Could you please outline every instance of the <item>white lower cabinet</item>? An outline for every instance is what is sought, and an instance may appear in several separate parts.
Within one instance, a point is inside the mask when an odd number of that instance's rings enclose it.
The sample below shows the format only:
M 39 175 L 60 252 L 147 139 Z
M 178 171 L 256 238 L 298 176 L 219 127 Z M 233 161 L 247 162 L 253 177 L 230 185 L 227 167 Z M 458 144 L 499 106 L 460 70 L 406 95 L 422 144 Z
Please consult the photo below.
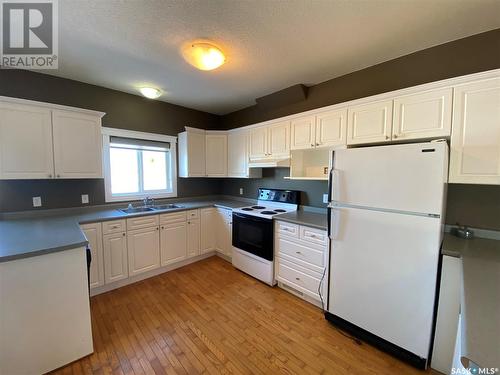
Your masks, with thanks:
M 275 226 L 275 247 L 276 251 L 275 264 L 275 276 L 280 286 L 314 304 L 321 305 L 322 301 L 326 304 L 328 256 L 328 237 L 326 231 L 323 230 L 281 221 L 276 221 Z
M 200 227 L 200 219 L 190 219 L 187 223 L 187 257 L 190 258 L 194 257 L 200 254 L 200 236 L 201 232 Z
M 90 287 L 93 288 L 98 287 L 104 285 L 104 254 L 103 249 L 102 228 L 101 223 L 84 224 L 81 227 L 89 243 L 88 245 L 91 251 L 91 255 L 90 278 Z
M 209 207 L 211 208 L 204 208 L 200 210 L 201 224 L 201 254 L 207 253 L 216 249 L 216 233 L 217 211 L 215 208 Z
M 232 212 L 233 211 L 221 208 L 217 208 L 216 231 L 216 250 L 222 254 L 226 256 L 231 257 L 232 253 Z
M 162 266 L 174 263 L 186 259 L 187 249 L 187 222 L 181 222 L 163 225 L 161 227 L 160 237 L 161 249 L 161 264 Z
M 128 278 L 128 266 L 127 243 L 126 232 L 120 232 L 118 233 L 108 234 L 103 236 L 104 267 L 104 278 L 106 284 Z
M 160 267 L 160 248 L 159 229 L 158 225 L 153 227 L 145 228 L 129 231 L 127 234 L 128 260 L 129 272 L 129 276 L 133 276 L 145 272 L 155 269 Z

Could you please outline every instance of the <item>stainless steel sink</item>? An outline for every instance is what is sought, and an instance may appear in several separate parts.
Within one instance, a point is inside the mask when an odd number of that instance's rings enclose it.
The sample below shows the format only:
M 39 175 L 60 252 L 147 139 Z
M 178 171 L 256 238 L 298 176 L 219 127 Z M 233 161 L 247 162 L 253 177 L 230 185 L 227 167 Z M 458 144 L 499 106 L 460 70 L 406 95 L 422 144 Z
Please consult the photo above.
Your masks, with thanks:
M 132 207 L 134 208 L 121 209 L 122 212 L 130 214 L 131 213 L 136 213 L 153 211 L 153 209 L 148 207 Z
M 183 206 L 175 204 L 165 204 L 163 205 L 157 205 L 152 208 L 155 210 L 165 210 L 169 209 L 184 208 Z

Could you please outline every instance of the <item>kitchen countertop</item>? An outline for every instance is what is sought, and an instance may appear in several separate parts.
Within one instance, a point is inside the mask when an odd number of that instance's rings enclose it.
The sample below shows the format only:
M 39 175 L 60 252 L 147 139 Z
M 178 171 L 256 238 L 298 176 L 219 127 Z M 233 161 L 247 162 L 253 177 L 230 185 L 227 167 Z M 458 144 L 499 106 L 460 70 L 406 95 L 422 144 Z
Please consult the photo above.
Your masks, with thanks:
M 84 234 L 80 228 L 80 224 L 130 218 L 132 217 L 154 215 L 214 206 L 229 209 L 237 208 L 249 205 L 248 201 L 243 201 L 227 199 L 216 199 L 212 200 L 169 201 L 183 206 L 182 208 L 127 214 L 114 207 L 112 208 L 90 207 L 83 209 L 54 210 L 57 214 L 51 214 L 39 212 L 29 214 L 23 213 L 1 214 L 0 225 L 0 262 L 4 262 L 29 257 L 85 246 L 88 242 Z
M 463 355 L 482 367 L 491 368 L 498 368 L 500 364 L 500 347 L 499 343 L 500 331 L 500 240 L 495 239 L 477 238 L 466 240 L 445 233 L 442 254 L 451 256 L 460 257 L 462 261 L 462 273 L 463 285 L 461 305 L 463 342 L 462 347 Z
M 318 212 L 308 211 L 300 209 L 300 210 L 295 211 L 277 215 L 272 218 L 275 220 L 284 221 L 316 228 L 324 230 L 328 229 L 327 219 L 327 215 L 326 210 L 323 212 Z

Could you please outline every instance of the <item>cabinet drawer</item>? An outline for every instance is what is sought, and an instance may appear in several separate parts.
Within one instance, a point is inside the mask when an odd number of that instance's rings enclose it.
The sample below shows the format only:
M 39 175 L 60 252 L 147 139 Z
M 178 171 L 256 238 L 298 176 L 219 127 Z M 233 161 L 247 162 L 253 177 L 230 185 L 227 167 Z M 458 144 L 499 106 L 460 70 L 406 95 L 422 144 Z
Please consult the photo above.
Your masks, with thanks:
M 199 210 L 195 209 L 197 210 L 191 210 L 187 211 L 187 219 L 198 219 L 199 217 Z
M 158 226 L 159 222 L 159 215 L 149 215 L 151 216 L 146 216 L 131 218 L 127 219 L 127 230 L 132 230 L 150 227 L 154 226 Z
M 292 258 L 292 259 L 307 263 L 313 265 L 315 270 L 321 273 L 325 265 L 325 252 L 320 250 L 309 248 L 283 238 L 278 241 L 277 255 L 280 256 L 283 254 Z
M 318 289 L 320 285 L 321 279 L 320 277 L 317 278 L 302 272 L 298 269 L 292 264 L 280 258 L 277 263 L 277 275 L 279 279 L 290 284 L 295 287 L 317 298 L 319 298 L 318 293 Z
M 161 214 L 160 217 L 160 223 L 163 224 L 169 224 L 174 223 L 185 222 L 187 219 L 186 211 L 179 211 L 181 212 L 177 212 L 166 214 Z
M 327 241 L 327 234 L 325 231 L 308 227 L 302 226 L 300 228 L 300 239 L 301 239 L 305 241 L 323 245 L 326 245 Z
M 280 235 L 284 235 L 296 238 L 300 237 L 299 236 L 299 225 L 286 222 L 278 221 L 277 222 L 277 231 Z
M 112 221 L 107 221 L 102 223 L 102 230 L 103 234 L 109 234 L 122 232 L 126 231 L 126 224 L 125 220 L 116 220 Z

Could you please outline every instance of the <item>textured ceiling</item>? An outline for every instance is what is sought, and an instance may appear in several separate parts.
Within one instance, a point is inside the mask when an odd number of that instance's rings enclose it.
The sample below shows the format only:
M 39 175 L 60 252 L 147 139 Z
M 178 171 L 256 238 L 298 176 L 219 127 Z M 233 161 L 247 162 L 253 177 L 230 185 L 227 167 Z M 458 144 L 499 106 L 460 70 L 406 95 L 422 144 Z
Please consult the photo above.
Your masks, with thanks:
M 133 93 L 142 85 L 151 85 L 161 88 L 164 93 L 160 100 L 218 114 L 224 114 L 253 104 L 256 98 L 298 83 L 314 84 L 425 48 L 500 27 L 500 0 L 291 0 L 285 1 L 251 0 L 177 0 L 60 0 L 59 5 L 60 45 L 59 70 L 46 73 Z M 183 43 L 200 38 L 211 39 L 227 53 L 227 63 L 217 70 L 209 72 L 198 71 L 184 61 L 179 51 Z

